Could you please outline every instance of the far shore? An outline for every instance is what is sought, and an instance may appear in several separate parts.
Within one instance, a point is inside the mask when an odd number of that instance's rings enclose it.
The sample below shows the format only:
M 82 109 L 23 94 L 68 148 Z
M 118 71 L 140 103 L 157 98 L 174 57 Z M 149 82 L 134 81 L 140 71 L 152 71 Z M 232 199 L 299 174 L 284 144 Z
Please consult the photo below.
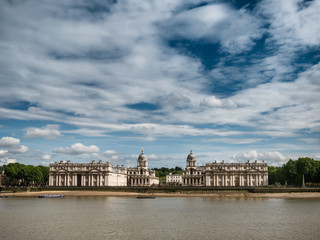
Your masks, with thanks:
M 38 197 L 39 195 L 52 194 L 57 194 L 64 195 L 67 197 L 87 197 L 94 196 L 117 197 L 128 197 L 147 196 L 151 195 L 155 197 L 204 197 L 227 198 L 298 198 L 302 199 L 311 198 L 320 198 L 320 192 L 305 192 L 283 193 L 249 193 L 247 192 L 225 191 L 210 193 L 193 193 L 184 192 L 164 193 L 147 193 L 125 192 L 99 191 L 43 191 L 39 192 L 27 192 L 5 193 L 1 193 L 0 196 L 17 197 Z

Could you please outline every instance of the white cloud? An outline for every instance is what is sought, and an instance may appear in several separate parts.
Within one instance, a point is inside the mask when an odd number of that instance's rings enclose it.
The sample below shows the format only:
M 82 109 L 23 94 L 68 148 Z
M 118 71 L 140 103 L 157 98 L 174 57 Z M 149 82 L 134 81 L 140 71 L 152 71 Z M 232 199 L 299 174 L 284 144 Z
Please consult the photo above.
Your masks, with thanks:
M 2 137 L 0 140 L 0 147 L 15 147 L 19 145 L 20 144 L 20 140 L 16 138 L 10 137 Z
M 26 130 L 25 137 L 28 138 L 35 138 L 42 137 L 48 139 L 54 139 L 62 136 L 59 130 L 59 125 L 46 125 L 45 127 L 41 128 L 37 128 L 31 127 Z
M 8 154 L 8 151 L 6 150 L 0 150 L 0 157 L 2 157 Z
M 50 160 L 51 159 L 51 155 L 47 154 L 46 154 L 42 156 L 42 159 L 45 160 Z
M 218 98 L 214 96 L 209 96 L 211 97 L 205 97 L 201 103 L 201 105 L 211 107 L 225 108 L 224 107 L 228 108 L 232 107 L 236 107 L 236 105 L 233 101 L 232 99 L 218 99 Z
M 149 154 L 151 155 L 147 155 L 147 158 L 151 160 L 157 160 L 158 158 L 159 157 L 154 154 Z
M 80 143 L 76 143 L 72 145 L 70 146 L 72 147 L 62 147 L 54 149 L 55 154 L 56 153 L 59 153 L 71 155 L 77 155 L 86 154 L 97 153 L 100 151 L 98 147 L 94 145 L 86 146 Z
M 28 147 L 24 145 L 20 145 L 19 147 L 10 148 L 9 151 L 9 153 L 22 154 L 26 153 L 30 150 L 29 149 Z
M 18 161 L 15 159 L 6 157 L 2 158 L 0 156 L 0 166 L 7 165 L 10 163 L 15 163 Z
M 318 0 L 313 1 L 291 0 L 284 0 L 280 1 L 276 0 L 265 0 L 260 3 L 260 9 L 270 20 L 271 24 L 270 31 L 275 39 L 282 44 L 290 45 L 294 45 L 301 44 L 311 46 L 319 46 L 320 40 L 320 27 L 318 23 L 320 22 L 320 1 Z
M 260 138 L 229 138 L 217 138 L 215 139 L 210 139 L 207 141 L 212 142 L 221 142 L 231 144 L 247 144 L 259 142 L 264 140 Z
M 222 136 L 224 142 L 242 144 L 257 140 L 262 136 L 309 138 L 308 134 L 319 132 L 320 126 L 319 84 L 320 64 L 302 66 L 306 70 L 295 78 L 296 69 L 292 61 L 298 53 L 309 47 L 319 46 L 319 1 L 258 1 L 259 8 L 250 12 L 244 8 L 237 10 L 226 4 L 211 4 L 191 9 L 186 7 L 195 5 L 195 1 L 119 1 L 112 6 L 112 10 L 100 13 L 98 17 L 76 3 L 56 0 L 35 6 L 34 1 L 25 1 L 14 4 L 5 1 L 0 8 L 2 34 L 0 38 L 1 52 L 0 61 L 1 67 L 0 74 L 5 77 L 1 79 L 0 103 L 30 102 L 28 110 L 11 109 L 5 104 L 0 104 L 0 115 L 11 119 L 36 120 L 64 123 L 78 129 L 60 131 L 58 125 L 48 125 L 41 128 L 27 128 L 25 137 L 57 138 L 65 132 L 85 136 L 112 136 L 119 132 L 137 141 L 155 141 L 159 138 L 177 138 L 186 136 L 203 137 Z M 197 56 L 187 56 L 168 46 L 164 40 L 173 36 L 181 36 L 195 42 L 203 40 L 221 46 L 210 58 L 218 57 L 219 62 L 211 69 L 203 73 L 204 66 Z M 267 33 L 265 41 L 266 52 L 247 60 L 241 55 L 232 55 L 232 61 L 229 55 L 250 50 L 263 33 Z M 98 151 L 85 146 L 72 147 L 55 149 L 62 153 L 74 155 Z M 0 140 L 0 146 L 23 150 L 18 139 L 5 137 Z M 143 102 L 153 104 L 160 107 L 153 111 L 142 111 L 129 108 L 128 105 Z M 218 95 L 215 87 L 225 83 L 227 88 L 236 86 L 237 91 L 232 93 L 232 97 Z M 261 28 L 265 22 L 272 27 Z M 227 56 L 215 56 L 225 51 Z M 235 134 L 239 140 L 229 140 Z M 261 13 L 270 17 L 259 18 Z
M 251 150 L 247 153 L 234 154 L 232 157 L 233 159 L 242 161 L 251 160 L 257 160 L 261 161 L 263 160 L 269 164 L 270 165 L 272 165 L 277 164 L 277 165 L 285 163 L 287 159 L 288 158 L 279 152 L 267 152 L 269 151 L 262 152 L 258 152 L 255 150 Z
M 112 150 L 107 150 L 103 153 L 109 155 L 113 155 L 117 154 L 117 152 Z
M 190 39 L 205 39 L 208 41 L 219 42 L 224 50 L 231 53 L 237 53 L 248 50 L 254 45 L 253 40 L 262 37 L 263 32 L 260 28 L 261 21 L 244 9 L 238 10 L 231 8 L 226 4 L 213 4 L 195 8 L 179 13 L 175 16 L 171 17 L 165 24 L 171 26 L 168 33 L 169 35 L 173 35 L 172 38 L 177 37 L 184 37 Z

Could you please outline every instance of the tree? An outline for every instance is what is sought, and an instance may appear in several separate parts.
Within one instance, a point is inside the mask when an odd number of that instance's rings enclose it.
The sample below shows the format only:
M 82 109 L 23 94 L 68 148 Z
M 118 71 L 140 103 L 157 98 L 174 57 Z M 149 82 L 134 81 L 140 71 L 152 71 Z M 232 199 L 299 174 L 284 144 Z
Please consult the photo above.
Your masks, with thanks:
M 268 168 L 268 181 L 269 185 L 276 184 L 274 183 L 279 183 L 284 184 L 285 180 L 284 181 L 284 176 L 282 167 L 278 167 L 270 166 Z
M 39 168 L 32 165 L 29 165 L 25 167 L 24 172 L 25 170 L 25 175 L 26 185 L 34 184 L 38 184 L 42 181 L 43 177 L 42 173 Z
M 312 163 L 315 161 L 313 159 L 306 157 L 302 158 L 299 158 L 297 161 L 297 169 L 298 175 L 300 179 L 300 183 L 302 183 L 302 177 L 305 177 L 305 181 L 308 182 L 312 181 L 316 176 L 316 164 Z
M 19 181 L 19 180 L 23 179 L 23 167 L 25 166 L 19 163 L 10 163 L 6 166 L 5 171 L 6 176 L 10 178 L 10 182 L 14 181 L 15 180 Z
M 36 167 L 41 171 L 42 175 L 42 178 L 41 183 L 46 184 L 49 180 L 49 167 L 45 167 L 45 166 L 40 165 Z
M 287 163 L 283 165 L 283 171 L 285 178 L 285 179 L 289 185 L 295 185 L 299 183 L 298 175 L 297 170 L 297 161 L 294 161 L 290 159 Z

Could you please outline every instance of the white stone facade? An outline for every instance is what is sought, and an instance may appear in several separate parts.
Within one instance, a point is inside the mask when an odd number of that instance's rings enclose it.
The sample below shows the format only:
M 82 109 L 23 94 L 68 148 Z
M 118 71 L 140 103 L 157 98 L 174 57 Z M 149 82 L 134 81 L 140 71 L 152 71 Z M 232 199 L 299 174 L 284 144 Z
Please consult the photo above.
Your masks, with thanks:
M 137 168 L 129 168 L 127 169 L 128 177 L 128 186 L 145 186 L 158 185 L 159 183 L 159 178 L 155 176 L 155 171 L 148 169 L 148 160 L 142 148 L 142 151 L 138 158 L 137 163 Z
M 182 175 L 174 174 L 170 173 L 169 175 L 166 175 L 166 184 L 173 185 L 181 185 L 182 183 Z
M 123 166 L 112 167 L 114 166 L 108 162 L 104 163 L 100 160 L 97 164 L 94 160 L 88 164 L 83 164 L 60 161 L 60 163 L 54 163 L 50 164 L 49 182 L 49 186 L 86 186 L 90 187 L 111 186 L 144 186 L 159 185 L 159 178 L 155 176 L 155 171 L 148 169 L 148 160 L 142 149 L 142 152 L 139 156 L 137 164 L 137 168 L 126 168 Z
M 108 162 L 104 164 L 101 160 L 97 163 L 94 161 L 88 164 L 71 163 L 69 160 L 66 164 L 64 161 L 60 161 L 60 163 L 54 163 L 50 164 L 49 182 L 49 186 L 87 186 L 91 187 L 96 186 L 127 186 L 127 175 L 126 168 L 123 166 L 112 167 L 114 166 Z
M 221 187 L 226 186 L 230 187 L 253 186 L 268 186 L 268 168 L 267 164 L 263 160 L 260 164 L 256 161 L 251 164 L 249 160 L 247 163 L 224 163 L 224 161 L 220 163 L 215 162 L 213 163 L 208 163 L 204 166 L 196 167 L 196 158 L 191 150 L 187 158 L 186 165 L 186 174 L 182 176 L 182 186 L 217 186 Z

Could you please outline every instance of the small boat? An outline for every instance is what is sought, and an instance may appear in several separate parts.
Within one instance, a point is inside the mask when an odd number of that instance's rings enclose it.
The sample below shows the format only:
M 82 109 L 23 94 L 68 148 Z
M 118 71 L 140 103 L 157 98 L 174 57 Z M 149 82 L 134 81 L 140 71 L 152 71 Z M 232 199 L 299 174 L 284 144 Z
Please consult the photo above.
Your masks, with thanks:
M 155 199 L 155 196 L 148 196 L 141 195 L 137 196 L 137 199 Z
M 6 195 L 0 195 L 0 198 L 8 198 L 8 196 Z
M 39 195 L 39 198 L 63 198 L 66 196 L 64 195 L 56 194 L 50 195 L 52 194 L 47 194 L 45 195 Z

